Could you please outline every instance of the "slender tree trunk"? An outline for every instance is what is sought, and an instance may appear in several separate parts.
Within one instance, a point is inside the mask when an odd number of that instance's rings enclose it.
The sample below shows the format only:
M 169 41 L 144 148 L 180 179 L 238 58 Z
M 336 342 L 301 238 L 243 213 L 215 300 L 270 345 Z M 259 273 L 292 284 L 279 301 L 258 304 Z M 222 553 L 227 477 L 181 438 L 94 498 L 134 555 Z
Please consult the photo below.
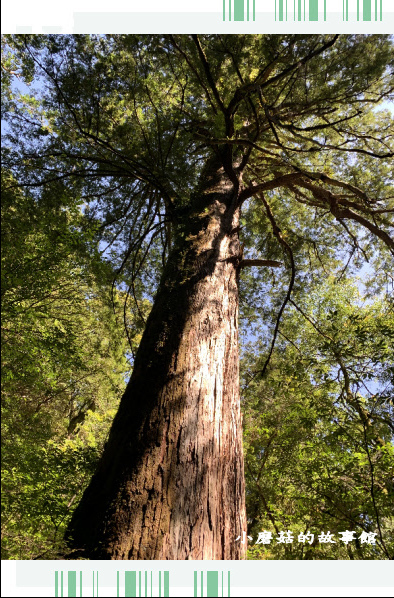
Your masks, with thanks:
M 133 373 L 114 421 L 101 462 L 75 513 L 68 530 L 69 543 L 88 558 L 115 559 L 236 559 L 244 557 L 245 545 L 235 539 L 246 529 L 241 419 L 239 397 L 238 342 L 238 291 L 237 270 L 239 256 L 237 190 L 221 169 L 211 167 L 194 198 L 195 208 L 177 224 L 178 241 L 164 273 L 136 358 Z

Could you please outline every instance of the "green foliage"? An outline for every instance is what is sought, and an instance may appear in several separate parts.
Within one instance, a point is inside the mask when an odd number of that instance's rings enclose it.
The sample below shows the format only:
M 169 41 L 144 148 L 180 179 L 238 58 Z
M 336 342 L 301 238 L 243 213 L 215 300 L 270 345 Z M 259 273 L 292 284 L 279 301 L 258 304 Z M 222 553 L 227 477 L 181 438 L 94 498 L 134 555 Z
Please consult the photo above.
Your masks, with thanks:
M 242 379 L 249 525 L 253 535 L 262 529 L 304 531 L 377 530 L 377 545 L 290 545 L 252 548 L 250 558 L 387 558 L 393 555 L 393 306 L 390 298 L 393 288 L 393 117 L 386 104 L 392 100 L 394 48 L 390 35 L 206 35 L 6 36 L 2 37 L 2 102 L 6 128 L 4 150 L 2 255 L 4 463 L 4 558 L 31 558 L 56 554 L 66 522 L 93 470 L 130 368 L 126 356 L 135 350 L 161 275 L 173 254 L 190 239 L 190 223 L 210 215 L 200 188 L 208 161 L 214 157 L 240 183 L 241 233 L 245 257 L 281 260 L 283 268 L 241 271 Z M 112 277 L 116 317 L 108 299 Z M 121 319 L 126 321 L 131 348 L 125 342 Z
M 100 268 L 88 234 L 81 229 L 81 213 L 76 205 L 67 205 L 58 194 L 56 203 L 50 195 L 43 194 L 39 199 L 29 196 L 10 184 L 16 182 L 4 172 L 4 190 L 2 208 L 2 450 L 3 458 L 2 481 L 2 514 L 3 558 L 50 558 L 60 549 L 63 530 L 94 470 L 130 370 L 127 354 L 129 350 L 121 323 L 114 315 L 108 291 L 98 275 L 103 279 L 106 268 L 104 262 Z M 129 320 L 129 335 L 137 343 L 139 332 Z M 119 304 L 122 295 L 118 293 L 114 301 Z
M 328 279 L 311 294 L 303 314 L 293 306 L 281 324 L 281 337 L 267 373 L 261 380 L 262 358 L 256 357 L 256 348 L 248 350 L 243 361 L 245 438 L 248 512 L 251 532 L 257 537 L 258 531 L 271 530 L 275 539 L 278 530 L 292 530 L 295 536 L 294 544 L 256 545 L 250 548 L 250 558 L 275 559 L 381 559 L 393 554 L 393 521 L 394 488 L 392 483 L 394 470 L 392 381 L 394 321 L 392 307 L 383 298 L 371 303 L 362 300 L 357 288 L 348 283 Z M 347 546 L 339 540 L 338 531 L 354 530 L 358 538 L 362 531 L 377 533 L 375 546 L 357 541 Z M 317 541 L 318 534 L 329 530 L 336 535 L 336 544 L 322 544 Z M 309 530 L 316 536 L 313 545 L 297 543 L 297 535 Z

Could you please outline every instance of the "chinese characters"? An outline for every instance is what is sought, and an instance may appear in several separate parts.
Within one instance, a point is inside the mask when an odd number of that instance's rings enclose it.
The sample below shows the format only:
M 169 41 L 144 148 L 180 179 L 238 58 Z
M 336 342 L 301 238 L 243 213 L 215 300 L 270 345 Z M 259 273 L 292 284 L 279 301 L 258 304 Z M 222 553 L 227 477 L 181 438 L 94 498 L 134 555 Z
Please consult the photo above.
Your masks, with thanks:
M 272 532 L 264 530 L 258 534 L 258 536 L 254 544 L 270 545 L 275 539 L 277 544 L 291 544 L 295 541 L 294 534 L 290 530 L 284 531 L 279 531 L 278 535 L 274 538 Z M 311 545 L 315 543 L 323 544 L 336 544 L 337 542 L 334 538 L 334 534 L 329 531 L 320 533 L 317 537 L 317 541 L 315 542 L 315 534 L 309 531 L 299 533 L 297 539 L 298 543 L 302 543 Z M 363 544 L 376 545 L 376 533 L 363 531 L 360 536 L 356 536 L 356 531 L 345 530 L 345 531 L 338 532 L 340 537 L 339 542 L 342 542 L 346 545 L 357 539 Z M 244 530 L 241 535 L 235 539 L 236 542 L 240 541 L 244 545 L 247 538 L 250 544 L 255 540 L 252 536 L 248 536 Z

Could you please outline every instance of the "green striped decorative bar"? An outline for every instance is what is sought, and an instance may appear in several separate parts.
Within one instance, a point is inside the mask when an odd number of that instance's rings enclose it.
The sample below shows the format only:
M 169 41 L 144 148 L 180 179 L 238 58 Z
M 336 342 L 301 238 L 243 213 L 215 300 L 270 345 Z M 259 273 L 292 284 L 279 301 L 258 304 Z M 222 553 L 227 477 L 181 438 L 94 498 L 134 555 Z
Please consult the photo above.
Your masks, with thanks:
M 136 571 L 125 571 L 125 597 L 135 597 L 137 596 L 136 587 Z
M 293 10 L 293 18 L 294 22 L 306 21 L 317 22 L 321 19 L 327 22 L 327 0 L 320 0 L 320 16 L 319 13 L 319 0 L 293 0 L 293 4 L 288 4 L 288 0 L 272 0 L 273 4 L 274 14 L 275 21 L 287 21 Z M 352 3 L 347 0 L 342 0 L 342 18 L 345 23 L 351 20 L 375 21 L 383 21 L 383 0 L 357 0 L 356 5 L 352 7 Z M 226 21 L 226 9 L 228 11 L 227 19 L 238 22 L 256 20 L 256 0 L 228 0 L 228 6 L 226 0 L 222 0 L 223 21 Z M 357 14 L 349 12 L 349 5 L 351 10 L 356 8 Z
M 284 20 L 288 21 L 288 7 L 287 0 L 278 0 L 278 8 L 277 5 L 277 1 L 275 0 L 275 20 L 284 21 Z M 295 5 L 295 0 L 294 1 L 294 7 Z M 294 10 L 294 15 L 295 13 L 295 8 Z
M 169 598 L 169 571 L 164 571 L 164 598 Z
M 77 595 L 76 590 L 76 571 L 68 571 L 68 597 L 72 597 L 76 598 Z
M 256 14 L 255 0 L 228 0 L 228 20 L 231 21 L 233 20 L 238 22 L 254 20 L 255 22 Z M 224 22 L 226 19 L 226 0 L 222 0 L 222 16 Z
M 138 578 L 137 571 L 124 571 L 124 597 L 153 596 L 153 571 L 150 572 L 150 588 L 149 590 L 148 571 L 138 571 Z M 158 597 L 169 598 L 170 594 L 169 571 L 158 571 Z M 77 571 L 67 571 L 67 597 L 77 597 Z M 55 597 L 63 597 L 66 589 L 64 585 L 64 571 L 55 571 L 55 576 L 54 591 Z M 99 588 L 99 584 L 98 571 L 93 571 L 91 579 L 91 589 L 88 594 L 98 598 Z M 116 571 L 116 596 L 118 597 L 122 594 L 120 579 L 120 571 Z M 79 596 L 83 597 L 82 576 L 82 571 L 79 571 Z M 214 577 L 210 576 L 209 581 L 212 587 Z M 197 586 L 197 579 L 195 574 L 195 593 Z
M 77 571 L 67 571 L 67 596 L 72 598 L 77 596 Z M 60 576 L 59 575 L 59 571 L 55 571 L 55 597 L 64 597 L 64 572 L 60 570 Z M 82 570 L 79 573 L 79 596 L 82 597 Z M 94 592 L 94 572 L 93 575 L 93 596 L 95 595 Z M 98 589 L 98 572 L 97 575 L 97 581 L 96 585 Z M 59 576 L 61 581 L 59 583 Z
M 244 0 L 234 0 L 234 21 L 244 21 Z
M 318 21 L 318 0 L 309 0 L 309 21 Z
M 371 0 L 363 0 L 363 21 L 371 21 Z
M 204 595 L 204 572 L 201 571 L 200 593 L 198 586 L 198 572 L 194 570 L 194 596 L 195 598 L 200 595 L 210 597 L 230 596 L 230 571 L 228 571 L 227 580 L 227 593 L 225 593 L 224 572 L 221 573 L 221 590 L 219 584 L 219 571 L 206 571 L 206 592 Z
M 124 584 L 124 596 L 127 597 L 146 596 L 144 597 L 153 596 L 153 572 L 150 573 L 150 589 L 149 591 L 148 571 L 143 572 L 138 570 L 138 585 L 137 582 L 137 571 L 125 571 Z M 170 593 L 169 580 L 169 571 L 158 571 L 158 596 L 160 597 L 169 598 Z M 117 571 L 116 583 L 117 591 L 117 597 L 121 596 L 120 579 L 120 572 Z
M 216 571 L 207 571 L 207 596 L 216 598 L 219 596 L 218 589 L 219 584 L 218 583 L 218 572 Z

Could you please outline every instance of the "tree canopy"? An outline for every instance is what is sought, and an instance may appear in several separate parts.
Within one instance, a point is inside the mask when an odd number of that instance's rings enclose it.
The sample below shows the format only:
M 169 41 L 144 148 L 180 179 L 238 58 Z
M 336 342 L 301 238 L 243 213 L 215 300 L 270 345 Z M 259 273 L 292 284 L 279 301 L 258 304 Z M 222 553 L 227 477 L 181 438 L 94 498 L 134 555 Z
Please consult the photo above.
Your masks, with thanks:
M 5 448 L 5 558 L 29 558 L 50 548 L 53 538 L 39 536 L 48 521 L 57 542 L 95 467 L 125 384 L 150 310 L 165 284 L 187 286 L 194 275 L 189 249 L 211 225 L 213 193 L 230 195 L 240 218 L 236 230 L 242 249 L 235 261 L 240 293 L 241 361 L 241 406 L 243 413 L 248 534 L 291 529 L 296 533 L 346 530 L 376 532 L 376 545 L 258 545 L 250 547 L 250 558 L 393 558 L 393 300 L 393 120 L 392 116 L 394 49 L 389 35 L 198 35 L 15 36 L 2 38 L 2 99 L 5 130 L 3 149 L 3 308 Z M 214 179 L 220 167 L 229 188 Z M 73 486 L 69 477 L 76 466 L 80 472 Z M 38 482 L 44 467 L 49 476 Z

